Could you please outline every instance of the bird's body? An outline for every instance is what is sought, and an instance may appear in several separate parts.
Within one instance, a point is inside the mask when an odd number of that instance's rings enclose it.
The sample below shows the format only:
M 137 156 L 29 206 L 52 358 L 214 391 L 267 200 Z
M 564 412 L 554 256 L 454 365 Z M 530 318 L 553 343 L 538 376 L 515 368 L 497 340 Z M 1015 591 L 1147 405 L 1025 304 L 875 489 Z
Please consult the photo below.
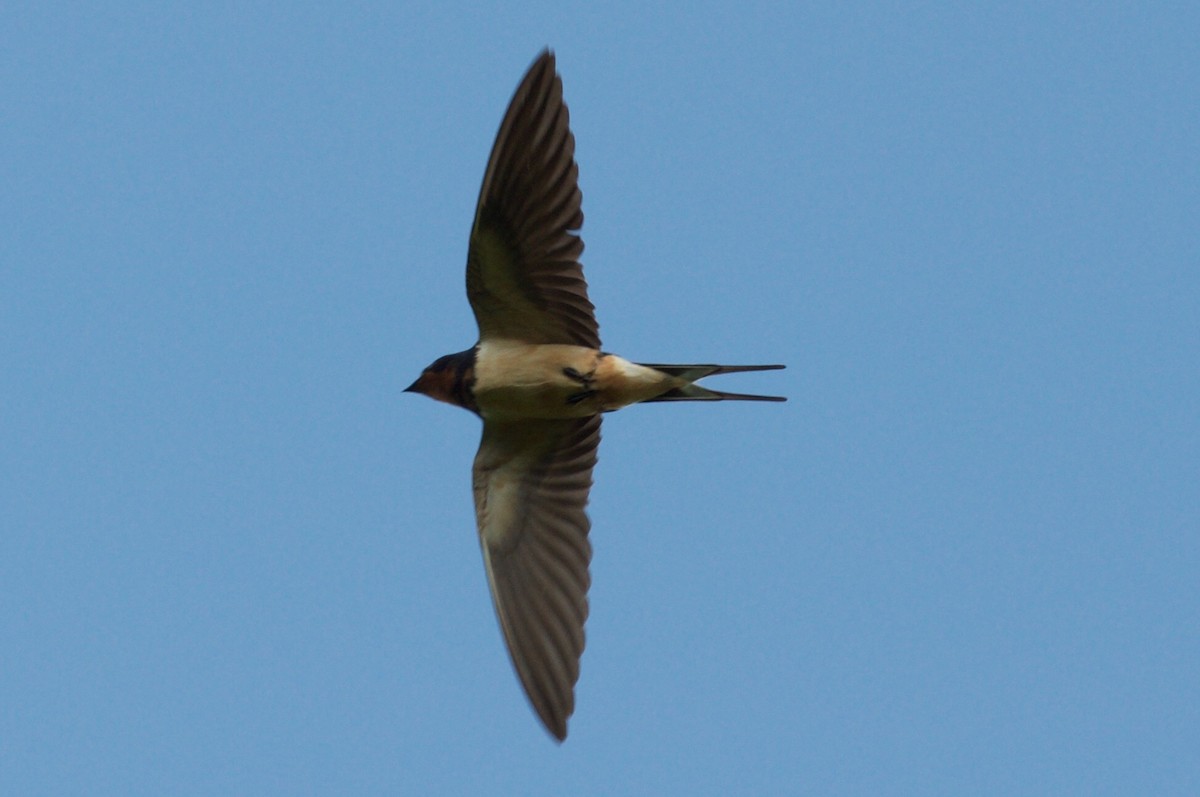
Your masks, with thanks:
M 501 340 L 482 342 L 476 347 L 461 354 L 469 367 L 462 371 L 434 372 L 422 391 L 436 398 L 474 411 L 486 420 L 584 418 L 653 399 L 691 383 L 686 380 L 596 349 L 566 344 L 528 344 L 517 341 Z M 459 399 L 464 382 L 470 382 L 471 401 L 466 402 Z M 445 387 L 434 392 L 434 381 L 440 381 Z
M 545 344 L 532 346 L 510 341 L 491 341 L 480 345 L 477 357 L 475 395 L 482 416 L 486 418 L 581 418 L 617 409 L 653 395 L 662 380 L 657 372 L 637 366 L 617 356 L 602 353 L 594 349 L 566 344 Z
M 479 342 L 467 350 L 440 357 L 407 389 L 470 410 L 483 419 L 483 435 L 473 468 L 473 488 L 480 541 L 495 607 L 510 654 L 526 694 L 549 731 L 560 740 L 565 738 L 584 641 L 591 550 L 585 508 L 598 446 L 601 415 L 632 404 L 658 401 L 785 400 L 779 397 L 726 393 L 696 385 L 696 379 L 723 373 L 779 369 L 784 366 L 652 365 L 635 363 L 601 349 L 597 325 L 580 264 L 582 215 L 573 140 L 552 53 L 544 50 L 520 84 L 501 125 L 487 167 L 471 233 L 467 264 L 467 291 L 479 328 Z

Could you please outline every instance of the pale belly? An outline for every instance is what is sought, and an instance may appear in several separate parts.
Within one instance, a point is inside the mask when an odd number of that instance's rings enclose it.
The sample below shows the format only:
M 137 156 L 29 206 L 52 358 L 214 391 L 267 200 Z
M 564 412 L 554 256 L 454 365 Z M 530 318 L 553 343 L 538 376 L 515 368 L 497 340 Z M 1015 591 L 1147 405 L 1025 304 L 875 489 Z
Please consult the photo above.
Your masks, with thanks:
M 481 344 L 476 358 L 474 396 L 481 415 L 486 418 L 561 418 L 586 417 L 654 397 L 676 385 L 676 380 L 660 372 L 590 348 L 567 345 L 533 345 L 520 343 L 489 341 Z

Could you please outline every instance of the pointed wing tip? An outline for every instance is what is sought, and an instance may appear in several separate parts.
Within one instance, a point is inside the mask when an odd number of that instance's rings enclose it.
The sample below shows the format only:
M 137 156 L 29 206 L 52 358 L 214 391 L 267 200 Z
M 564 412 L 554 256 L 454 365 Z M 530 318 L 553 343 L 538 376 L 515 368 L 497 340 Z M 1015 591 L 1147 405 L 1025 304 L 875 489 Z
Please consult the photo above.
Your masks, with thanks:
M 536 683 L 527 681 L 521 674 L 521 668 L 518 667 L 518 675 L 530 705 L 546 732 L 559 744 L 565 741 L 568 734 L 568 720 L 574 712 L 575 705 L 574 696 L 574 683 L 570 686 L 566 695 L 562 695 L 556 700 L 536 688 Z
M 552 72 L 556 72 L 556 56 L 554 51 L 549 45 L 545 45 L 539 52 L 530 68 L 527 72 L 531 72 L 536 68 L 542 67 Z
M 545 728 L 557 744 L 562 744 L 565 740 L 567 736 L 567 727 L 565 718 L 552 724 L 553 723 L 543 716 L 543 723 Z
M 536 700 L 536 693 L 529 688 L 531 684 L 526 683 L 522 679 L 522 685 L 531 706 L 546 732 L 559 744 L 565 741 L 568 734 L 568 720 L 574 712 L 574 689 L 573 684 L 565 700 L 555 703 Z

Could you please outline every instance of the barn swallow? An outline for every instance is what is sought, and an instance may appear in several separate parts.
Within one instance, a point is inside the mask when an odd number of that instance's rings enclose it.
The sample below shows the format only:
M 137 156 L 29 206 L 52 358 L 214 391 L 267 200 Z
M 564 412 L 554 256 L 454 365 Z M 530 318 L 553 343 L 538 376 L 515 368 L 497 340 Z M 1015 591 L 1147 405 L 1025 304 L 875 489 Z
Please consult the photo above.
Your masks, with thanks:
M 469 410 L 483 420 L 482 440 L 473 464 L 473 487 L 478 533 L 494 606 L 511 659 L 527 697 L 547 730 L 559 741 L 565 740 L 584 643 L 590 557 L 589 520 L 585 512 L 600 435 L 601 415 L 635 403 L 726 400 L 785 401 L 783 397 L 726 393 L 696 385 L 700 378 L 726 373 L 780 369 L 782 365 L 737 366 L 638 364 L 601 350 L 598 327 L 579 260 L 584 245 L 579 235 L 583 220 L 574 142 L 553 53 L 545 49 L 528 70 L 505 113 L 485 171 L 469 241 L 465 287 L 479 330 L 478 342 L 469 349 L 436 359 L 407 390 Z

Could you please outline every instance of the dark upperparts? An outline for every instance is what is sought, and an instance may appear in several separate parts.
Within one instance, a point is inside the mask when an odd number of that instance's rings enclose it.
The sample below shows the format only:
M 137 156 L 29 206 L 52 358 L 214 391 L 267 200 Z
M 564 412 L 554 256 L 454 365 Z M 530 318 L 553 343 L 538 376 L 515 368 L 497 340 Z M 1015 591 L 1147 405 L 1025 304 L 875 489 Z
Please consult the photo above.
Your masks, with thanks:
M 474 374 L 477 346 L 467 350 L 441 357 L 425 368 L 420 377 L 404 391 L 425 394 L 434 399 L 467 409 L 479 415 L 473 392 L 475 378 Z

